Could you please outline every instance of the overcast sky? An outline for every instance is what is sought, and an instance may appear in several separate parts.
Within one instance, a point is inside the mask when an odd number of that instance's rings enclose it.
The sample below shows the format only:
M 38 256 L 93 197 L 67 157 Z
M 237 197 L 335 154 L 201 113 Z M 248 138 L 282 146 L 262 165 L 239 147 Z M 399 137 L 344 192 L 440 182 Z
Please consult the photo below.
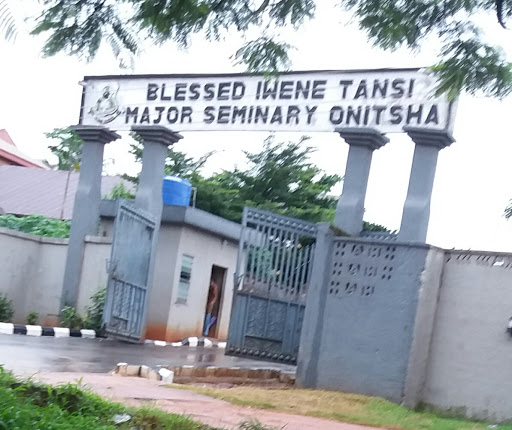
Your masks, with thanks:
M 502 101 L 481 97 L 462 96 L 459 102 L 454 134 L 457 141 L 450 147 L 441 151 L 434 191 L 428 240 L 431 244 L 448 248 L 466 248 L 486 250 L 512 251 L 512 223 L 503 218 L 503 211 L 512 195 L 512 141 L 510 127 L 512 120 L 512 97 Z M 40 57 L 41 40 L 20 33 L 15 45 L 0 41 L 0 128 L 6 128 L 20 149 L 35 158 L 51 158 L 43 133 L 58 127 L 63 127 L 77 123 L 82 89 L 78 83 L 84 76 L 123 73 L 108 48 L 102 49 L 96 60 L 89 64 L 61 55 L 47 60 Z M 292 52 L 293 70 L 420 67 L 436 63 L 437 42 L 433 39 L 418 52 L 400 51 L 389 53 L 372 47 L 346 14 L 333 7 L 335 0 L 324 0 L 318 10 L 317 18 L 296 33 L 290 30 L 282 33 L 297 49 Z M 392 134 L 388 145 L 375 152 L 367 195 L 365 219 L 395 229 L 399 227 L 414 147 L 406 135 Z M 215 73 L 244 72 L 243 66 L 233 66 L 231 56 L 243 41 L 236 35 L 220 43 L 209 43 L 195 36 L 188 52 L 180 51 L 170 44 L 158 47 L 148 46 L 136 62 L 135 73 Z M 186 134 L 176 148 L 196 157 L 210 150 L 218 151 L 206 167 L 207 174 L 244 162 L 242 150 L 254 151 L 259 149 L 267 133 L 243 133 L 200 132 Z M 312 161 L 329 173 L 344 174 L 348 145 L 334 133 L 312 133 L 310 143 L 317 148 Z M 137 168 L 130 157 L 126 140 L 107 145 L 108 173 L 132 171 Z M 512 32 L 499 29 L 493 16 L 480 19 L 490 41 L 498 40 L 512 58 Z M 277 139 L 296 140 L 300 134 L 277 134 Z

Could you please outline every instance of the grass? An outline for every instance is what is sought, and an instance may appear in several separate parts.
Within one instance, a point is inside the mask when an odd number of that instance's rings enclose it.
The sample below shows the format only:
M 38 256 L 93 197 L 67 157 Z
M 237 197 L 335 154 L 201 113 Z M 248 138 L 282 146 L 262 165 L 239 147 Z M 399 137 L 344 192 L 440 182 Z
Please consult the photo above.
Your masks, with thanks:
M 0 366 L 0 430 L 33 430 L 37 429 L 52 430 L 127 430 L 131 429 L 152 430 L 215 430 L 214 428 L 198 423 L 184 416 L 166 413 L 158 409 L 144 408 L 129 408 L 119 404 L 106 401 L 98 396 L 83 390 L 77 385 L 66 385 L 55 387 L 34 383 L 30 381 L 19 381 Z M 116 426 L 113 421 L 114 415 L 125 413 L 131 415 L 130 421 Z M 256 422 L 252 423 L 241 424 L 240 430 L 270 430 Z
M 272 389 L 249 387 L 220 388 L 182 385 L 181 388 L 227 401 L 234 404 L 295 414 L 331 419 L 341 421 L 391 429 L 414 430 L 481 430 L 489 428 L 489 423 L 478 422 L 440 416 L 433 413 L 412 411 L 380 398 L 337 392 L 297 389 Z M 496 428 L 502 430 L 512 430 L 512 425 L 500 425 Z M 173 385 L 169 388 L 175 388 L 179 385 Z

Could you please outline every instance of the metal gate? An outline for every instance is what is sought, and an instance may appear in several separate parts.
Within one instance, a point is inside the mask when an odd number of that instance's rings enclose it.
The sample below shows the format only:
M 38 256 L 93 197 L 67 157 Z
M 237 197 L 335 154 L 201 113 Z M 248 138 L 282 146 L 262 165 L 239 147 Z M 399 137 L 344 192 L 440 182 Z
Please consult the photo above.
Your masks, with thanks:
M 145 324 L 146 317 L 149 273 L 154 252 L 155 222 L 152 216 L 124 201 L 120 201 L 115 221 L 111 254 L 108 270 L 108 280 L 105 305 L 103 317 L 106 333 L 112 337 L 133 342 L 140 341 Z
M 261 210 L 246 207 L 243 214 L 242 229 L 235 280 L 234 298 L 227 343 L 226 354 L 296 364 L 307 290 L 312 264 L 317 228 L 315 224 Z

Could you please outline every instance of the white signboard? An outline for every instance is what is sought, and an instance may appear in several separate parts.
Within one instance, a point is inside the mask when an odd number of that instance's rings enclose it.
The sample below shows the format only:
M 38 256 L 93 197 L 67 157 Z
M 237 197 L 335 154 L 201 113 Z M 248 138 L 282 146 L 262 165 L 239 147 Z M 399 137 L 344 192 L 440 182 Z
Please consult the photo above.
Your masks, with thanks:
M 85 78 L 80 123 L 86 125 L 104 125 L 113 130 L 128 130 L 134 125 L 163 125 L 175 131 L 286 131 L 310 132 L 331 131 L 342 127 L 374 128 L 384 133 L 402 132 L 405 126 L 451 131 L 453 125 L 455 106 L 444 97 L 433 96 L 436 83 L 435 77 L 417 69 L 385 69 L 360 71 L 322 71 L 285 73 L 275 77 L 241 74 L 219 75 L 148 75 L 92 76 Z

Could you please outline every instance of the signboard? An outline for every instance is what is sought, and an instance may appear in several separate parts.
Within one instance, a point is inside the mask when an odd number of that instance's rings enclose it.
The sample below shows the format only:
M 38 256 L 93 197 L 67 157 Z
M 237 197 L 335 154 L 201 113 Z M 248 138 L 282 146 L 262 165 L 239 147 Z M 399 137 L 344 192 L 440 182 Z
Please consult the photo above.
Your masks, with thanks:
M 370 127 L 385 133 L 402 132 L 404 126 L 409 126 L 451 131 L 453 125 L 455 106 L 444 97 L 435 97 L 436 78 L 419 69 L 383 69 L 379 70 L 295 72 L 281 74 L 277 77 L 243 74 L 209 75 L 146 75 L 90 76 L 84 78 L 80 124 L 86 125 L 104 125 L 113 130 L 128 130 L 134 125 L 163 125 L 175 131 L 283 131 L 312 132 L 331 131 L 343 127 Z

